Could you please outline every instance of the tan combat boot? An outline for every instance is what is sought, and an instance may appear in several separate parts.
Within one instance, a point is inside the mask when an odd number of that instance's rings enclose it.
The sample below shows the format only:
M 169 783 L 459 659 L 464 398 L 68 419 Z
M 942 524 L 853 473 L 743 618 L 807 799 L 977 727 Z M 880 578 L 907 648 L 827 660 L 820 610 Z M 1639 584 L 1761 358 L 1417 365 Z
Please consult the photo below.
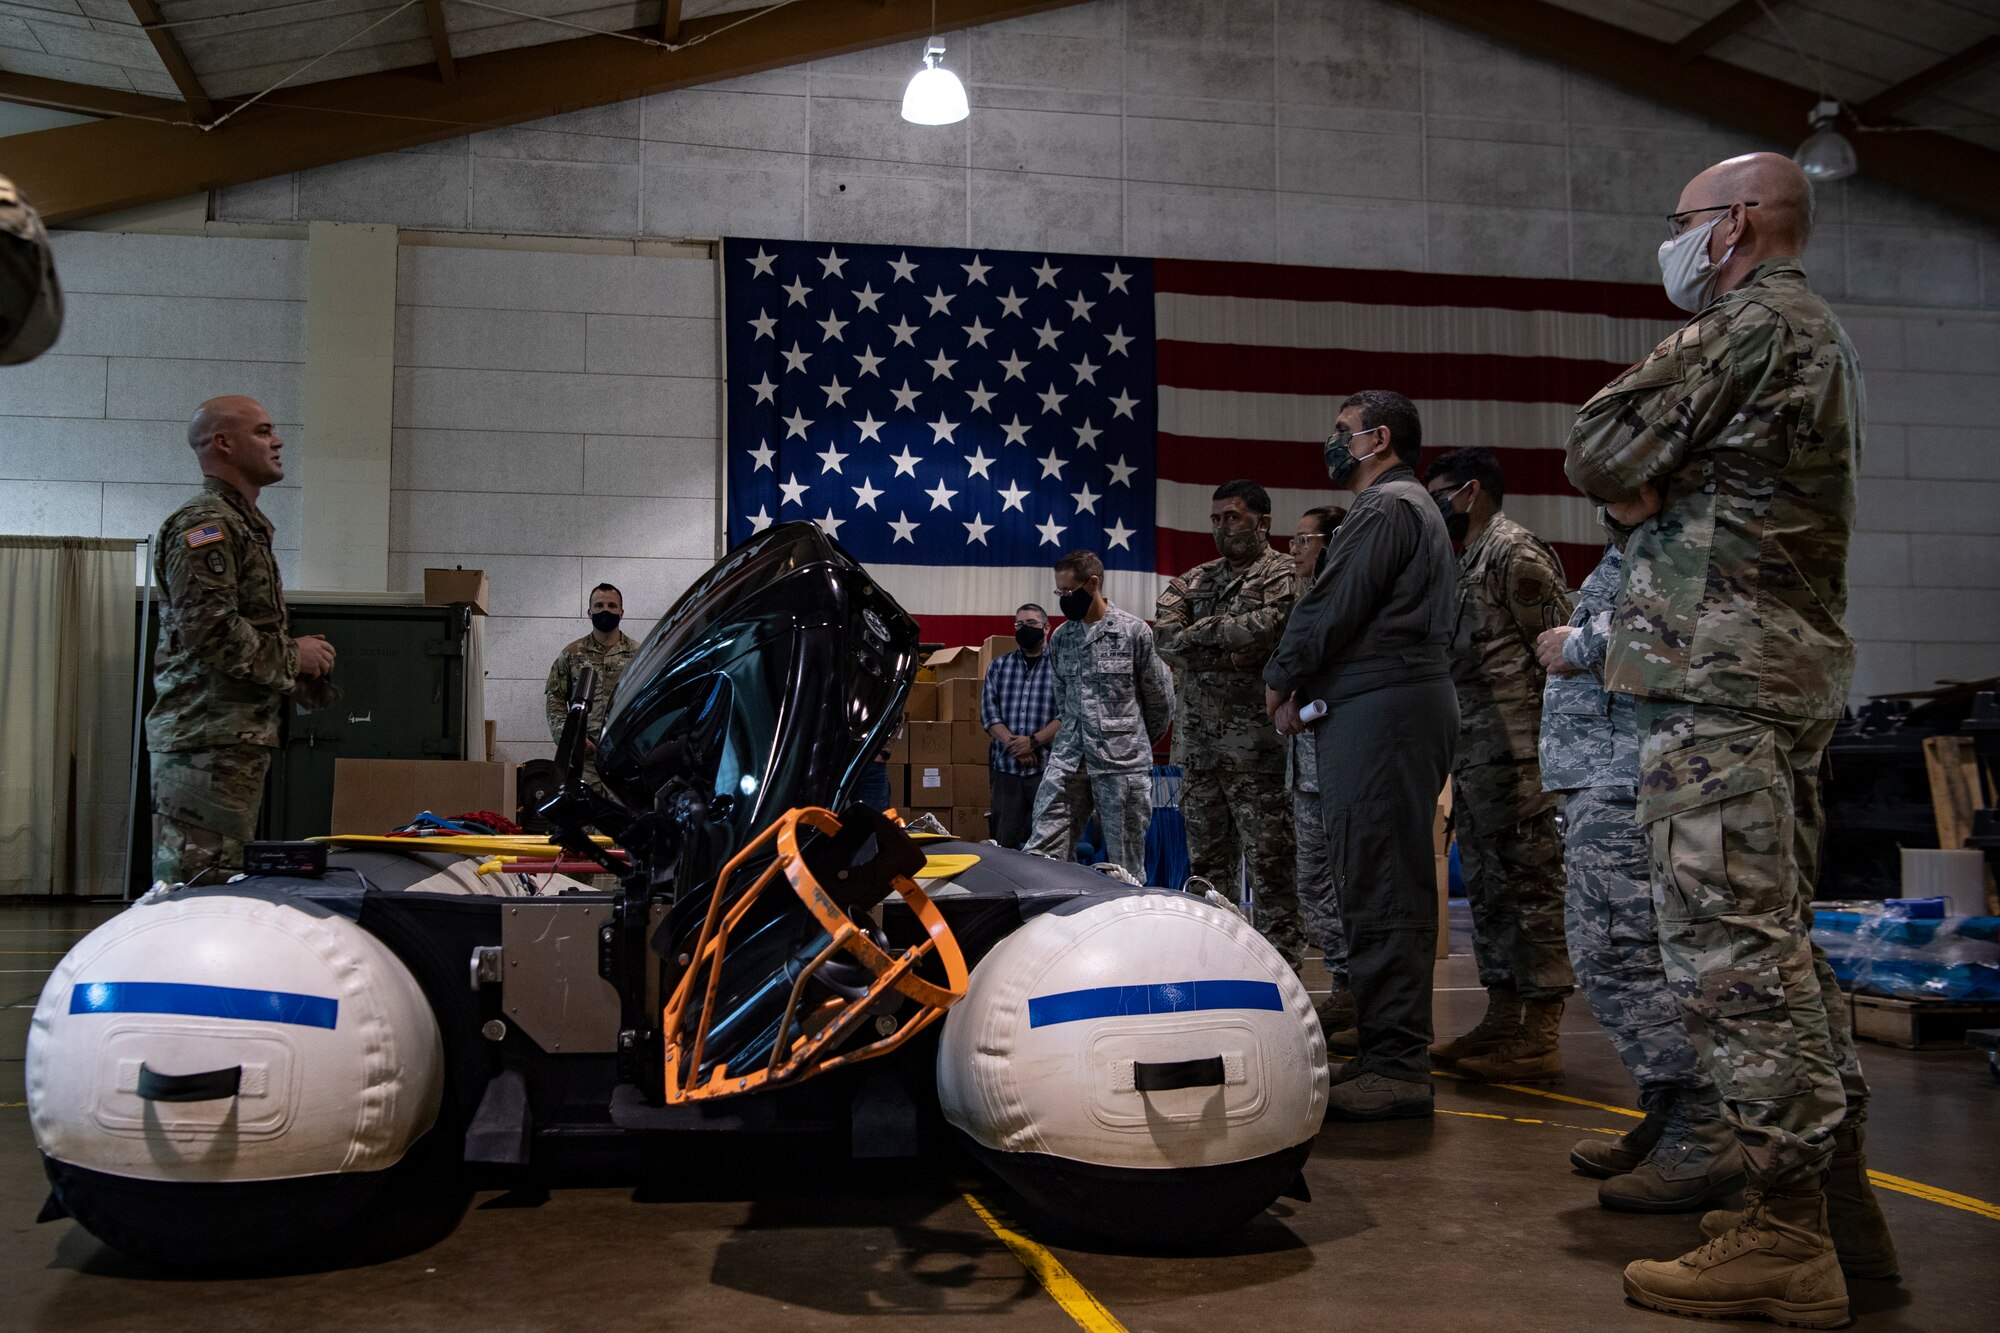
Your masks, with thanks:
M 1618 1211 L 1653 1213 L 1689 1212 L 1744 1188 L 1745 1160 L 1732 1128 L 1722 1119 L 1720 1097 L 1710 1088 L 1702 1095 L 1678 1088 L 1671 1093 L 1669 1113 L 1660 1138 L 1645 1160 L 1629 1172 L 1605 1180 L 1598 1191 L 1601 1206 Z
M 1705 1318 L 1762 1317 L 1784 1325 L 1809 1328 L 1839 1328 L 1849 1321 L 1848 1295 L 1828 1228 L 1825 1196 L 1815 1182 L 1787 1191 L 1768 1189 L 1738 1227 L 1673 1261 L 1635 1261 L 1624 1270 L 1625 1296 L 1641 1305 L 1670 1313 Z
M 1564 1000 L 1525 1000 L 1520 1032 L 1511 1039 L 1488 1051 L 1458 1059 L 1456 1071 L 1468 1078 L 1493 1082 L 1535 1082 L 1561 1079 L 1563 1072 L 1559 1033 Z
M 1570 1150 L 1570 1162 L 1578 1170 L 1592 1177 L 1603 1179 L 1631 1172 L 1646 1159 L 1661 1136 L 1670 1106 L 1671 1090 L 1651 1090 L 1641 1093 L 1641 1104 L 1645 1111 L 1644 1119 L 1630 1130 L 1611 1139 L 1596 1136 L 1578 1141 Z
M 1336 988 L 1316 1009 L 1329 1053 L 1350 1056 L 1359 1054 L 1359 1041 L 1355 1004 L 1351 990 L 1336 984 Z
M 1844 1274 L 1853 1278 L 1887 1280 L 1899 1276 L 1899 1258 L 1885 1218 L 1868 1177 L 1865 1155 L 1865 1130 L 1863 1124 L 1843 1122 L 1835 1134 L 1835 1150 L 1825 1188 L 1831 1232 Z M 1700 1224 L 1705 1235 L 1717 1237 L 1739 1224 L 1742 1213 L 1720 1209 L 1705 1214 Z
M 1475 1027 L 1452 1041 L 1435 1043 L 1429 1049 L 1434 1062 L 1449 1065 L 1468 1057 L 1494 1049 L 1518 1035 L 1521 1029 L 1522 1001 L 1513 987 L 1488 988 L 1487 1010 Z

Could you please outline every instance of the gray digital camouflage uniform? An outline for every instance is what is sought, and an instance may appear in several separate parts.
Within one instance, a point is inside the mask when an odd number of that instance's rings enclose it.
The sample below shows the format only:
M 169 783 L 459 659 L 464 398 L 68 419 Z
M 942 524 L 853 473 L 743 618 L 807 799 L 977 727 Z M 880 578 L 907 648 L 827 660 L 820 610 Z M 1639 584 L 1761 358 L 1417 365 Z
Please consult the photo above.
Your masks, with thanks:
M 1059 727 L 1036 795 L 1032 832 L 1024 850 L 1069 860 L 1093 810 L 1099 815 L 1108 856 L 1140 881 L 1145 880 L 1145 842 L 1152 811 L 1151 758 L 1153 744 L 1165 734 L 1173 719 L 1174 695 L 1170 672 L 1156 652 L 1151 630 L 1143 620 L 1107 603 L 1104 615 L 1093 624 L 1071 619 L 1058 627 L 1050 641 Z
M 1864 413 L 1859 363 L 1835 313 L 1810 290 L 1796 258 L 1767 259 L 1581 408 L 1567 445 L 1569 479 L 1600 502 L 1628 501 L 1649 481 L 1663 487 L 1663 508 L 1627 541 L 1627 572 L 1605 650 L 1606 687 L 1637 697 L 1640 743 L 1639 817 L 1649 828 L 1663 961 L 1698 1048 L 1723 1094 L 1755 1182 L 1770 1187 L 1813 1181 L 1828 1165 L 1842 1115 L 1859 1124 L 1868 1096 L 1832 971 L 1809 935 L 1823 817 L 1817 770 L 1850 688 L 1855 654 L 1841 621 Z
M 288 633 L 288 618 L 272 543 L 273 527 L 260 510 L 226 482 L 207 477 L 200 493 L 165 519 L 156 538 L 154 564 L 161 595 L 160 635 L 154 659 L 156 699 L 146 718 L 154 818 L 153 877 L 171 883 L 193 882 L 207 871 L 241 867 L 243 843 L 253 836 L 272 750 L 278 744 L 280 717 L 288 698 L 308 708 L 328 701 L 332 689 L 324 680 L 300 681 L 298 647 Z
M 1322 950 L 1324 962 L 1337 990 L 1348 989 L 1348 957 L 1340 903 L 1335 887 L 1320 803 L 1316 725 L 1289 739 L 1287 758 L 1287 785 L 1291 793 L 1295 834 L 1297 879 L 1301 919 L 1308 940 Z
M 1637 818 L 1638 736 L 1631 696 L 1606 693 L 1597 677 L 1624 568 L 1621 550 L 1612 544 L 1580 589 L 1563 655 L 1578 674 L 1548 675 L 1539 750 L 1544 787 L 1563 794 L 1563 860 L 1568 884 L 1565 913 L 1569 954 L 1583 995 L 1641 1091 L 1642 1103 L 1651 1104 L 1650 1094 L 1673 1087 L 1702 1092 L 1713 1085 L 1699 1060 L 1661 962 L 1651 884 L 1651 861 L 1647 837 Z
M 1552 797 L 1543 792 L 1537 754 L 1544 675 L 1533 647 L 1542 630 L 1565 623 L 1571 611 L 1559 560 L 1545 543 L 1503 513 L 1497 513 L 1460 554 L 1457 616 L 1452 646 L 1452 672 L 1459 703 L 1460 729 L 1454 772 L 1454 818 L 1472 920 L 1474 951 L 1482 987 L 1513 987 L 1525 1000 L 1561 999 L 1574 985 L 1564 937 L 1561 846 Z
M 1159 656 L 1175 669 L 1175 716 L 1171 760 L 1183 770 L 1181 809 L 1187 824 L 1191 870 L 1232 895 L 1244 866 L 1255 905 L 1256 926 L 1296 969 L 1306 948 L 1297 890 L 1293 810 L 1284 782 L 1286 746 L 1265 714 L 1262 668 L 1280 640 L 1296 594 L 1297 577 L 1289 557 L 1267 548 L 1240 572 L 1220 557 L 1171 580 L 1158 602 L 1154 631 Z

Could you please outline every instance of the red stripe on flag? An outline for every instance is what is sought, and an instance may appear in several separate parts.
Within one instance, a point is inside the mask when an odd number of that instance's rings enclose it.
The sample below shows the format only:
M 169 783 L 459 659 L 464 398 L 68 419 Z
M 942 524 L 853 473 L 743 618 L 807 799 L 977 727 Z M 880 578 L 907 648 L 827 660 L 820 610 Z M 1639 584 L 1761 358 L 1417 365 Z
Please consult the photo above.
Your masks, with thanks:
M 1552 279 L 1531 279 L 1209 261 L 1160 259 L 1153 261 L 1156 291 L 1194 295 L 1301 301 L 1414 306 L 1487 307 L 1527 311 L 1543 310 L 1682 323 L 1688 317 L 1668 301 L 1659 285 Z
M 1604 544 L 1585 544 L 1561 542 L 1549 543 L 1562 563 L 1565 582 L 1572 590 L 1578 587 L 1603 558 Z
M 1155 529 L 1156 572 L 1169 575 L 1177 575 L 1208 561 L 1219 557 L 1212 534 L 1160 527 Z M 1150 620 L 1153 615 L 1153 608 L 1148 608 L 1144 614 Z
M 915 615 L 920 627 L 922 643 L 949 646 L 981 646 L 989 635 L 1013 635 L 1014 621 L 1011 613 L 1005 616 L 951 615 Z M 1145 613 L 1150 618 L 1151 607 Z
M 1332 490 L 1323 462 L 1323 449 L 1320 444 L 1192 437 L 1161 433 L 1157 438 L 1157 467 L 1162 479 L 1188 484 L 1216 486 L 1246 476 L 1271 489 Z M 1565 451 L 1560 448 L 1504 447 L 1493 450 L 1510 493 L 1529 495 L 1567 495 L 1576 493 L 1564 474 Z M 1450 445 L 1424 448 L 1418 473 L 1445 452 Z
M 1521 357 L 1484 354 L 1410 353 L 1216 344 L 1163 340 L 1156 345 L 1159 384 L 1199 390 L 1325 395 L 1378 385 L 1391 386 L 1412 399 L 1584 403 L 1627 367 L 1606 362 L 1550 357 Z

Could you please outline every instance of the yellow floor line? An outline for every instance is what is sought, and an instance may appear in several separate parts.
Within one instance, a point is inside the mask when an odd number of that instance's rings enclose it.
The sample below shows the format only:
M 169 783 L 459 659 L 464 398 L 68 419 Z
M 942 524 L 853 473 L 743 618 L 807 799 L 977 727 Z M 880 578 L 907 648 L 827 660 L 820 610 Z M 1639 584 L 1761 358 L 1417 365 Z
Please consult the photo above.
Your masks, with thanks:
M 963 1196 L 966 1202 L 1079 1327 L 1091 1333 L 1128 1333 L 1126 1327 L 1085 1288 L 1048 1249 L 1003 1221 L 978 1198 L 967 1191 Z
M 1980 1199 L 1870 1169 L 1868 1174 L 1872 1183 L 1878 1187 L 1909 1195 L 1930 1202 L 1959 1209 L 1993 1220 L 2000 1221 L 2000 1206 Z

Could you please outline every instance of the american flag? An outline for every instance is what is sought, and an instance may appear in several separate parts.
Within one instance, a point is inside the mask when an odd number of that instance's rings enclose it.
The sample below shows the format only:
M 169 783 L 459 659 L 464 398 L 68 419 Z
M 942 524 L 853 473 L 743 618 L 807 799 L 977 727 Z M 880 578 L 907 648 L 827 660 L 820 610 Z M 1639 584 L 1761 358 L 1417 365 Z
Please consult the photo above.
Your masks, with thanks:
M 727 416 L 726 510 L 731 545 L 775 521 L 819 520 L 924 624 L 927 639 L 960 644 L 1003 630 L 1019 602 L 1052 603 L 1052 561 L 1077 547 L 1103 556 L 1111 600 L 1148 619 L 1166 579 L 1214 556 L 1208 517 L 1212 489 L 1231 478 L 1252 477 L 1270 490 L 1280 539 L 1307 508 L 1352 499 L 1329 488 L 1319 448 L 1344 396 L 1360 388 L 1393 388 L 1417 400 L 1424 422 L 1427 458 L 1464 444 L 1494 447 L 1509 483 L 1505 510 L 1556 547 L 1574 584 L 1595 564 L 1602 540 L 1594 508 L 1562 476 L 1562 446 L 1576 408 L 1680 321 L 1657 286 L 1195 261 L 728 238 L 723 245 Z

